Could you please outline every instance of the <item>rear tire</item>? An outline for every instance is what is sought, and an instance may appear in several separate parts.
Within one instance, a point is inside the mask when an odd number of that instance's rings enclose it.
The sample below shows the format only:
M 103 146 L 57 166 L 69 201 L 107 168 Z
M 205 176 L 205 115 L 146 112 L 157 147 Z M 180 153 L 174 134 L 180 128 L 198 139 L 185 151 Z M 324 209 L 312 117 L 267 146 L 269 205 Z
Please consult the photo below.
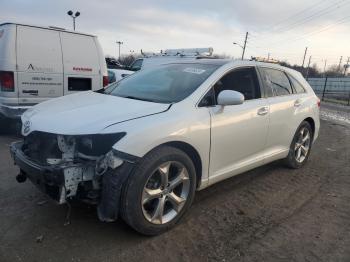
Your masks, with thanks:
M 153 150 L 140 160 L 137 166 L 127 180 L 123 193 L 121 209 L 122 216 L 126 223 L 140 233 L 147 235 L 158 235 L 168 230 L 176 225 L 192 204 L 196 187 L 196 175 L 194 165 L 189 156 L 179 149 L 167 146 L 162 146 Z
M 309 157 L 311 150 L 313 138 L 313 133 L 312 129 L 310 125 L 307 121 L 303 121 L 298 128 L 291 143 L 288 156 L 284 160 L 285 164 L 290 168 L 295 169 L 301 168 L 307 161 Z

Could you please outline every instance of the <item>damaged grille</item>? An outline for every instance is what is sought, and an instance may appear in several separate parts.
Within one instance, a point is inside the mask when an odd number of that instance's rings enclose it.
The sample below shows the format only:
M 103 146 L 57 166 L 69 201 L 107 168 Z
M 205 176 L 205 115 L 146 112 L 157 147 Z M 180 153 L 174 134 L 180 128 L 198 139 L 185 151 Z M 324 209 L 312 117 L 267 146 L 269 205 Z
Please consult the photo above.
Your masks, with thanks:
M 48 133 L 40 132 L 34 132 L 24 138 L 24 143 L 22 149 L 25 155 L 32 160 L 43 165 L 47 165 L 47 158 L 62 159 L 62 154 L 58 147 L 57 139 L 57 135 Z

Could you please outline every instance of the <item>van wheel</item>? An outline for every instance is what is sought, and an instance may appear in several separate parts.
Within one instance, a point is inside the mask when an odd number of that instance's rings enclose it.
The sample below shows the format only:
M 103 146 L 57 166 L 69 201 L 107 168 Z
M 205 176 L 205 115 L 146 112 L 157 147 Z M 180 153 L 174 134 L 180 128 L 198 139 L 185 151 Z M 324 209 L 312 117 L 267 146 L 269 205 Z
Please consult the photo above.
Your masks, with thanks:
M 296 169 L 297 169 L 303 166 L 307 161 L 309 157 L 311 149 L 313 138 L 313 134 L 312 129 L 309 123 L 305 121 L 304 120 L 298 128 L 295 134 L 289 150 L 289 154 L 285 160 L 286 165 L 291 168 Z
M 137 231 L 146 235 L 157 235 L 162 233 L 175 226 L 190 207 L 194 197 L 196 185 L 196 179 L 195 168 L 190 158 L 182 150 L 167 146 L 162 146 L 148 153 L 140 162 L 133 173 L 129 177 L 123 193 L 121 212 L 124 220 Z

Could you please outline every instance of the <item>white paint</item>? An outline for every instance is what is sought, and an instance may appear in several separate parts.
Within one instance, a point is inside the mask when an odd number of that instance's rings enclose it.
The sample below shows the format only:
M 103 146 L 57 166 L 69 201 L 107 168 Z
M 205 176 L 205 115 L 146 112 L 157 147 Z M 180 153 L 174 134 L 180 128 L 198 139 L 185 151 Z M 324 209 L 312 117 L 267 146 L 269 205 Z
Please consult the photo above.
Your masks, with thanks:
M 295 71 L 275 65 L 246 61 L 228 61 L 217 70 L 188 97 L 181 101 L 172 105 L 153 103 L 89 92 L 63 97 L 40 104 L 25 113 L 22 117 L 22 122 L 31 121 L 31 132 L 40 131 L 58 134 L 69 135 L 96 134 L 126 132 L 125 136 L 112 147 L 115 149 L 135 156 L 142 157 L 154 148 L 164 143 L 178 141 L 187 143 L 197 150 L 200 156 L 202 164 L 202 175 L 201 188 L 237 174 L 269 162 L 286 157 L 292 140 L 296 130 L 303 120 L 310 117 L 315 121 L 315 130 L 314 139 L 318 137 L 319 125 L 319 109 L 317 105 L 318 99 L 311 88 L 301 75 Z M 249 66 L 254 67 L 263 66 L 286 71 L 299 81 L 306 89 L 308 93 L 268 98 L 263 98 L 246 101 L 240 105 L 204 107 L 197 106 L 201 99 L 214 84 L 224 75 L 228 72 L 235 69 Z M 261 108 L 267 108 L 266 113 L 258 114 Z M 300 102 L 295 106 L 296 101 Z

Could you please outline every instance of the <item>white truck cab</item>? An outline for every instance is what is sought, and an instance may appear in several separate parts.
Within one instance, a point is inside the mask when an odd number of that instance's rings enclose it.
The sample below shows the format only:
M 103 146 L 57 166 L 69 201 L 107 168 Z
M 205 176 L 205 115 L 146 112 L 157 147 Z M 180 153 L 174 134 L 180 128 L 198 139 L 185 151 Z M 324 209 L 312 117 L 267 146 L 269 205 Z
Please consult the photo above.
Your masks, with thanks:
M 18 118 L 25 110 L 34 105 L 49 99 L 66 95 L 81 91 L 102 89 L 108 82 L 108 77 L 106 64 L 103 52 L 96 36 L 83 33 L 68 31 L 62 28 L 52 27 L 45 27 L 10 23 L 0 24 L 0 118 Z

